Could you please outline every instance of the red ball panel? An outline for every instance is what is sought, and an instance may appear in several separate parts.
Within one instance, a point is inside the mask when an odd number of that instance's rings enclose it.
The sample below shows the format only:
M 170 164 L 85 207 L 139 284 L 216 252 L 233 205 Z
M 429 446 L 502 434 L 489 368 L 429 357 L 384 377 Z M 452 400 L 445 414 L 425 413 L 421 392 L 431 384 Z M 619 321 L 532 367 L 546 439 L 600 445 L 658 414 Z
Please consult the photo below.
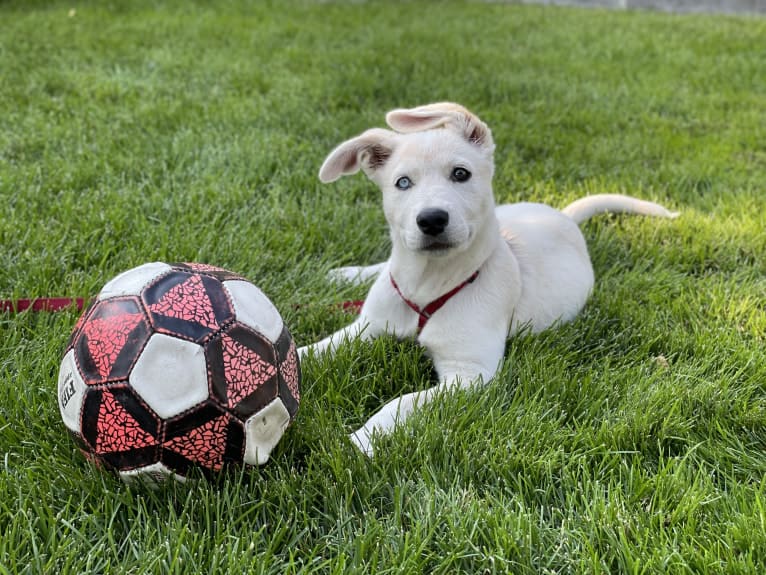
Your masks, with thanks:
M 174 286 L 165 293 L 160 300 L 148 306 L 151 313 L 168 317 L 182 319 L 186 321 L 193 322 L 214 330 L 218 327 L 213 306 L 203 286 L 201 276 L 193 275 L 187 280 Z
M 233 408 L 245 398 L 255 392 L 262 385 L 276 375 L 276 369 L 274 365 L 264 361 L 258 353 L 232 338 L 229 334 L 222 334 L 223 363 L 224 375 L 228 384 L 227 389 L 227 402 L 229 407 Z
M 92 452 L 111 466 L 120 469 L 136 467 L 156 462 L 158 455 L 160 424 L 159 418 L 146 408 L 127 385 L 119 385 L 104 389 L 92 389 L 86 395 L 83 409 L 82 422 L 83 439 Z
M 277 396 L 277 370 L 274 350 L 270 342 L 255 332 L 240 324 L 235 323 L 207 344 L 206 353 L 212 390 L 216 398 L 224 405 L 245 419 L 262 408 Z
M 112 393 L 105 393 L 102 397 L 96 425 L 97 431 L 95 446 L 95 451 L 99 454 L 117 451 L 122 451 L 156 445 L 157 439 L 144 430 L 133 416 L 117 401 Z
M 200 343 L 205 340 L 233 318 L 234 314 L 226 293 L 220 281 L 212 277 L 178 271 L 165 276 L 146 288 L 142 295 L 152 324 L 158 332 L 164 333 Z
M 291 417 L 295 417 L 300 403 L 300 382 L 301 378 L 299 358 L 294 341 L 286 327 L 285 327 L 279 339 L 276 343 L 276 349 L 279 368 L 279 394 Z
M 149 327 L 138 300 L 132 297 L 108 299 L 96 303 L 87 318 L 82 324 L 75 343 L 76 360 L 85 382 L 90 385 L 98 384 L 125 379 L 149 337 Z
M 167 423 L 165 439 L 162 444 L 162 462 L 179 474 L 185 474 L 192 467 L 199 467 L 206 471 L 218 471 L 227 463 L 241 463 L 244 449 L 244 434 L 242 425 L 230 414 L 220 409 L 211 402 L 207 402 L 176 419 Z

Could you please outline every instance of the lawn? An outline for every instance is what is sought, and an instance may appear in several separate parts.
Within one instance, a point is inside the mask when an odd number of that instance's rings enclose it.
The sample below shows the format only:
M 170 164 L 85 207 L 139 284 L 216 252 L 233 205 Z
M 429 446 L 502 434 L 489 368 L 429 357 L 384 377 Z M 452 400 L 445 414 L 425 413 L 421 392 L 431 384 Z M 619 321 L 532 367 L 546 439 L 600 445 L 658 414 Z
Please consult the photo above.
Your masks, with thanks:
M 430 385 L 433 369 L 417 345 L 386 338 L 303 363 L 303 407 L 267 465 L 207 481 L 168 485 L 156 491 L 129 487 L 87 463 L 65 431 L 56 404 L 56 373 L 76 312 L 0 314 L 0 573 L 764 573 L 766 564 L 766 19 L 585 10 L 499 3 L 221 2 L 26 2 L 0 1 L 0 297 L 89 296 L 119 271 L 149 261 L 199 261 L 234 269 L 256 282 L 275 302 L 300 345 L 310 342 L 351 321 L 334 303 L 364 297 L 364 288 L 332 285 L 324 276 L 334 266 L 384 259 L 388 240 L 376 190 L 360 175 L 325 187 L 315 176 L 325 156 L 338 142 L 382 122 L 386 110 L 441 100 L 462 102 L 490 124 L 497 142 L 495 192 L 498 202 L 541 201 L 560 207 L 590 192 L 624 192 L 660 202 L 683 213 L 677 221 L 603 216 L 583 225 L 598 279 L 591 300 L 577 320 L 556 330 L 510 340 L 499 377 L 481 392 L 452 394 L 381 442 L 372 461 L 356 452 L 345 437 L 390 398 Z

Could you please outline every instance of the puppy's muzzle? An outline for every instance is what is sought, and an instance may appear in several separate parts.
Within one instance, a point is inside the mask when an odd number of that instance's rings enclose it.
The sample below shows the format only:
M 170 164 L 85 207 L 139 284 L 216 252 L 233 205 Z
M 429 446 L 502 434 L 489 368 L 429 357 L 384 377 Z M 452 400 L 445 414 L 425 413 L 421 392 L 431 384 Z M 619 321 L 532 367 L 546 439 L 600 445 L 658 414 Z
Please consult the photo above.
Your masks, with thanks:
M 419 229 L 427 236 L 437 236 L 443 233 L 449 222 L 449 213 L 443 209 L 437 208 L 426 208 L 416 215 L 416 222 Z

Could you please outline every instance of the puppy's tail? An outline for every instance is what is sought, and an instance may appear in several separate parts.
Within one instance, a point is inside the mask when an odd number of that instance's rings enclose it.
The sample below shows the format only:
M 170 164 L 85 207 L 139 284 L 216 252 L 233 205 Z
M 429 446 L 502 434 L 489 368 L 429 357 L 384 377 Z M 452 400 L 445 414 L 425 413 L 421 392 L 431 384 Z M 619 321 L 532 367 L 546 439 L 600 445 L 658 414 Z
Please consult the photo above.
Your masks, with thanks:
M 671 212 L 659 204 L 619 194 L 596 194 L 575 201 L 561 211 L 568 216 L 578 224 L 585 221 L 598 214 L 605 213 L 624 213 L 671 218 L 677 217 L 680 212 Z

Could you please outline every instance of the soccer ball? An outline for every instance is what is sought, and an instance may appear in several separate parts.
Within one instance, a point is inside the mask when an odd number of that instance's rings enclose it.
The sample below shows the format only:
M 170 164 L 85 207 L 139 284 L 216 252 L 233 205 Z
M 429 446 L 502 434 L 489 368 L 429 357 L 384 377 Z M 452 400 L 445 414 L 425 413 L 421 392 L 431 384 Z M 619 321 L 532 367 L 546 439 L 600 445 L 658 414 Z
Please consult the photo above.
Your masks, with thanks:
M 154 262 L 129 270 L 109 281 L 76 324 L 67 346 L 58 377 L 58 401 L 62 419 L 85 455 L 129 480 L 139 477 L 160 480 L 170 476 L 183 480 L 194 467 L 208 476 L 230 464 L 263 465 L 298 410 L 300 398 L 300 368 L 296 346 L 277 309 L 257 287 L 237 274 L 201 263 L 169 264 Z

